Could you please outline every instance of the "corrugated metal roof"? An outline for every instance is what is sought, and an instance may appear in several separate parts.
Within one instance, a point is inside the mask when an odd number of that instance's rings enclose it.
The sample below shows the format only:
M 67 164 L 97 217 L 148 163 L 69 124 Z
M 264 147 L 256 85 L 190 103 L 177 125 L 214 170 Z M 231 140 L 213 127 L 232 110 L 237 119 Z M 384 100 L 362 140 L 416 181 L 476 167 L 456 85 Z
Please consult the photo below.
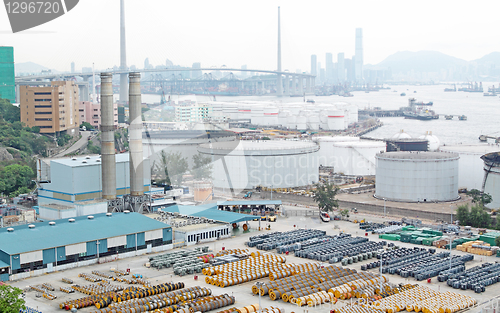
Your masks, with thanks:
M 179 213 L 180 215 L 185 215 L 197 217 L 201 217 L 221 222 L 228 223 L 235 223 L 252 220 L 256 218 L 256 216 L 225 211 L 219 210 L 214 207 L 200 206 L 191 206 L 175 205 L 161 209 L 165 212 Z
M 49 222 L 34 223 L 35 227 L 30 229 L 28 225 L 13 226 L 14 232 L 8 232 L 6 228 L 0 228 L 0 250 L 10 255 L 40 250 L 79 243 L 101 239 L 171 227 L 166 224 L 147 217 L 138 213 L 133 212 L 129 213 L 115 213 L 107 217 L 105 213 L 95 214 L 93 219 L 88 219 L 87 216 L 74 217 L 75 222 L 69 222 L 69 219 L 62 219 L 53 221 L 55 225 L 49 225 Z
M 231 206 L 232 205 L 249 205 L 247 206 L 256 205 L 281 205 L 283 201 L 279 200 L 258 200 L 252 201 L 240 200 L 238 201 L 218 201 L 217 204 L 218 206 L 223 205 Z

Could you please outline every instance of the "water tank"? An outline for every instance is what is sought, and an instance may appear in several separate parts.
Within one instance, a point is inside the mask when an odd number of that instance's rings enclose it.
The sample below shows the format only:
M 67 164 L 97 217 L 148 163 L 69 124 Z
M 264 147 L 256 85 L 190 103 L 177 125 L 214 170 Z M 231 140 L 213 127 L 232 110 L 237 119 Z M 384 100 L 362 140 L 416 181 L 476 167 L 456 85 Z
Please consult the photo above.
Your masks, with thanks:
M 424 202 L 451 201 L 459 199 L 458 190 L 458 165 L 459 155 L 455 153 L 433 152 L 388 152 L 376 154 L 376 188 L 375 197 L 381 199 L 385 199 L 393 201 L 412 202 Z
M 205 201 L 212 200 L 212 184 L 208 182 L 194 182 L 194 201 L 204 202 Z
M 424 139 L 428 141 L 428 151 L 438 151 L 438 150 L 440 146 L 440 140 L 435 136 L 431 134 L 433 133 L 429 131 L 425 133 L 427 134 L 417 137 L 420 139 Z
M 334 142 L 333 145 L 334 171 L 337 173 L 342 173 L 346 175 L 354 175 L 358 176 L 371 175 L 375 175 L 375 157 L 377 153 L 385 152 L 386 144 L 382 141 L 377 141 L 368 140 L 364 141 L 344 142 Z
M 485 181 L 484 192 L 489 194 L 492 198 L 492 202 L 486 206 L 492 209 L 496 209 L 500 208 L 500 152 L 495 152 L 483 155 L 481 158 L 484 162 L 484 173 Z
M 278 115 L 278 123 L 283 127 L 287 127 L 287 121 L 288 117 L 290 114 L 290 112 L 286 110 L 280 110 L 279 114 Z

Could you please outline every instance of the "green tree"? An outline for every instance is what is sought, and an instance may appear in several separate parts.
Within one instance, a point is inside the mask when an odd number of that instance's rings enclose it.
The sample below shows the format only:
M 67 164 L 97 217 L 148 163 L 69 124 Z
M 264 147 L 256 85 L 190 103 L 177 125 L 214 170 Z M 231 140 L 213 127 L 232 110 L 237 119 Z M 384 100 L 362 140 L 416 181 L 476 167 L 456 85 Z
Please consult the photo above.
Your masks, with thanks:
M 496 246 L 500 246 L 500 236 L 495 239 L 495 244 Z
M 87 122 L 84 122 L 80 124 L 79 128 L 83 128 L 81 127 L 85 126 L 86 130 L 94 129 L 93 128 L 91 124 Z
M 213 164 L 211 164 L 211 158 L 207 156 L 207 157 L 203 156 L 203 155 L 199 153 L 195 155 L 193 155 L 193 167 L 191 171 L 192 174 L 195 179 L 211 179 L 212 177 Z
M 469 208 L 467 204 L 462 205 L 458 206 L 456 213 L 457 215 L 457 219 L 459 220 L 459 224 L 463 226 L 465 226 L 470 225 L 469 216 Z
M 481 204 L 475 204 L 469 209 L 469 205 L 462 205 L 458 207 L 457 212 L 457 217 L 459 220 L 460 225 L 465 226 L 469 226 L 483 228 L 489 228 L 491 225 L 491 218 L 489 213 L 485 210 Z
M 164 182 L 168 185 L 172 185 L 173 182 L 175 185 L 180 186 L 182 182 L 183 176 L 188 170 L 188 165 L 187 158 L 183 157 L 180 152 L 172 152 L 166 153 L 163 150 L 160 154 L 160 168 L 161 172 L 165 175 Z
M 488 204 L 491 203 L 492 199 L 491 195 L 482 192 L 476 189 L 471 189 L 471 190 L 466 193 L 466 194 L 472 198 L 472 202 L 478 204 L 482 204 L 480 205 L 484 206 Z
M 7 121 L 11 123 L 18 122 L 20 121 L 20 108 L 11 104 L 8 100 L 4 99 L 0 99 L 0 113 L 5 121 Z
M 0 312 L 5 313 L 18 313 L 22 309 L 26 309 L 25 304 L 25 300 L 21 296 L 23 292 L 21 289 L 7 285 L 0 285 Z
M 340 211 L 341 216 L 344 218 L 349 218 L 349 211 L 348 209 L 344 209 Z
M 497 211 L 496 219 L 496 223 L 495 228 L 496 230 L 500 230 L 500 213 L 498 212 Z
M 320 184 L 322 183 L 318 183 L 314 185 L 316 187 L 313 191 L 313 200 L 317 203 L 320 210 L 329 211 L 333 211 L 333 209 L 339 207 L 338 200 L 335 198 L 339 190 L 339 188 L 330 183 Z
M 32 186 L 32 180 L 35 176 L 33 171 L 30 167 L 26 165 L 12 164 L 0 169 L 0 182 L 4 183 L 0 185 L 0 192 L 4 193 L 9 195 L 17 190 L 22 187 Z

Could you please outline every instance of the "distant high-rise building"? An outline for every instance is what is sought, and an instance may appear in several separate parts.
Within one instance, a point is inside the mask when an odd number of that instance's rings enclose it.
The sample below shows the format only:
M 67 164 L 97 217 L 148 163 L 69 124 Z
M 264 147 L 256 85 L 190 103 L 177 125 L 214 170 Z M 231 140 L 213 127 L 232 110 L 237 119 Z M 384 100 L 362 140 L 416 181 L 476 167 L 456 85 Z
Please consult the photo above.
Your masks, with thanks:
M 13 47 L 0 46 L 0 98 L 7 99 L 12 103 L 16 102 L 15 87 L 15 79 L 14 62 L 14 58 Z
M 326 53 L 325 67 L 326 73 L 326 79 L 327 81 L 331 81 L 333 78 L 333 58 L 332 53 Z
M 165 63 L 166 67 L 173 67 L 174 65 L 172 61 L 167 58 Z
M 355 80 L 354 69 L 354 60 L 353 60 L 346 58 L 344 61 L 346 72 L 346 80 L 349 81 L 353 81 Z
M 150 68 L 149 58 L 146 58 L 144 62 L 144 69 L 146 69 Z
M 311 75 L 316 76 L 317 76 L 317 56 L 315 55 L 311 55 Z
M 203 74 L 201 70 L 199 71 L 192 71 L 192 78 L 197 79 L 202 79 Z M 192 64 L 192 68 L 195 69 L 199 69 L 201 68 L 201 64 L 200 62 L 196 62 Z
M 135 71 L 136 70 L 136 66 L 135 65 L 131 65 L 130 68 L 131 71 Z
M 241 77 L 246 78 L 244 77 L 248 77 L 248 72 L 246 71 L 242 71 L 241 73 Z M 246 70 L 247 69 L 247 65 L 242 65 L 241 68 L 242 70 Z
M 345 66 L 344 53 L 338 53 L 337 60 L 337 77 L 339 82 L 344 82 L 345 80 Z
M 75 73 L 75 62 L 71 62 L 71 73 Z
M 362 80 L 363 78 L 363 56 L 362 35 L 362 31 L 361 27 L 356 29 L 355 48 L 355 79 L 358 80 Z
M 320 75 L 320 79 L 321 83 L 324 83 L 326 80 L 326 75 L 325 71 L 326 72 L 324 68 L 320 68 L 319 71 Z

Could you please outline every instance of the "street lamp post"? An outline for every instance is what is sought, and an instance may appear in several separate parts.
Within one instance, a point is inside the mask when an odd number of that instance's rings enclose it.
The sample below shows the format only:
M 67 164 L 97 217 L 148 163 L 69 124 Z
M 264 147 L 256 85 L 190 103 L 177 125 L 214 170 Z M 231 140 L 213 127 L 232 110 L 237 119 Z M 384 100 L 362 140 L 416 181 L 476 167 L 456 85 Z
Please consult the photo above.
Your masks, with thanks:
M 384 202 L 384 218 L 386 215 L 386 200 L 387 199 L 383 198 Z
M 260 288 L 261 288 L 266 285 L 265 284 L 264 282 L 258 282 L 257 281 L 256 286 L 259 287 L 259 293 L 258 291 L 259 297 L 259 313 L 262 313 L 261 302 L 261 297 Z

